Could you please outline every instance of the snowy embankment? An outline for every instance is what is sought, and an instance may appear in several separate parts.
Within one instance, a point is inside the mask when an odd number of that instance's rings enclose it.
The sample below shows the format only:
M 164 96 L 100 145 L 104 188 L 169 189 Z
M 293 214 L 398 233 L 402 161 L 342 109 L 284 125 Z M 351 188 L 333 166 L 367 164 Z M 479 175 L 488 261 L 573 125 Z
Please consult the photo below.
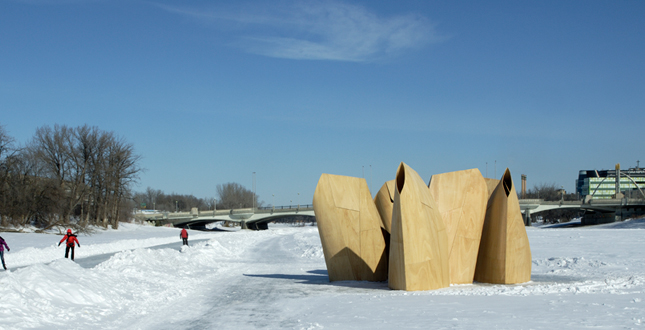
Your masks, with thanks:
M 180 241 L 178 228 L 156 227 L 124 223 L 119 230 L 104 230 L 100 229 L 89 235 L 82 234 L 78 237 L 81 248 L 77 247 L 75 251 L 78 258 L 122 251 L 128 249 L 142 248 Z M 5 259 L 10 267 L 20 267 L 40 263 L 44 263 L 59 259 L 63 256 L 65 251 L 64 244 L 57 246 L 63 235 L 25 233 L 0 233 L 12 250 L 5 255 Z M 206 239 L 212 237 L 211 234 L 198 231 L 191 231 L 190 239 Z
M 208 238 L 183 249 L 179 242 L 163 248 L 148 247 L 178 240 L 178 229 L 131 226 L 79 238 L 83 247 L 77 250 L 77 263 L 61 258 L 65 250 L 52 246 L 61 237 L 41 234 L 2 234 L 12 249 L 6 256 L 10 271 L 0 274 L 0 329 L 84 329 L 93 328 L 116 329 L 316 329 L 505 328 L 509 329 L 596 328 L 641 328 L 645 320 L 645 239 L 645 219 L 603 226 L 553 229 L 528 228 L 533 260 L 532 281 L 521 285 L 459 285 L 435 291 L 409 292 L 388 290 L 387 283 L 353 282 L 329 283 L 317 229 L 313 227 L 272 227 L 266 231 L 215 232 L 207 233 L 191 232 L 191 240 Z M 82 258 L 94 253 L 111 253 L 121 250 L 92 268 L 82 268 Z M 16 269 L 17 265 L 30 265 Z

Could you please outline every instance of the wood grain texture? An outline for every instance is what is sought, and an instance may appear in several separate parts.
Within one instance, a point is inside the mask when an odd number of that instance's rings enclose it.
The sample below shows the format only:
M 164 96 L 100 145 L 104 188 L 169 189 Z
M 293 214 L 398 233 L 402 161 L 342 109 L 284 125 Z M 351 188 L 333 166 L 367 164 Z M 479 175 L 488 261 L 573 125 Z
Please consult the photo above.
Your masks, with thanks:
M 497 186 L 501 180 L 489 178 L 484 178 L 486 184 L 488 189 L 488 195 L 489 199 L 490 197 Z
M 354 280 L 383 281 L 387 279 L 387 260 L 388 256 L 381 226 L 381 220 L 368 188 L 365 179 L 327 174 L 322 174 L 320 178 L 314 194 L 313 204 L 330 281 Z
M 374 198 L 374 202 L 380 215 L 383 229 L 389 233 L 391 232 L 391 224 L 393 205 L 394 200 L 395 180 L 391 180 L 384 183 Z
M 448 241 L 445 227 L 438 209 L 426 185 L 417 172 L 404 163 L 401 163 L 396 173 L 390 244 L 389 273 L 388 284 L 391 289 L 412 291 L 437 289 L 450 286 L 450 279 L 448 257 Z
M 488 197 L 488 190 L 483 177 L 478 169 L 467 170 L 445 173 L 432 176 L 429 185 L 430 192 L 436 203 L 446 229 L 448 239 L 450 274 L 450 284 L 468 284 L 473 282 Z
M 507 168 L 504 174 L 488 200 L 486 213 L 475 274 L 475 281 L 487 283 L 504 284 L 522 283 L 530 281 L 531 271 L 531 253 L 528 239 L 522 218 L 516 191 L 511 176 L 510 172 Z

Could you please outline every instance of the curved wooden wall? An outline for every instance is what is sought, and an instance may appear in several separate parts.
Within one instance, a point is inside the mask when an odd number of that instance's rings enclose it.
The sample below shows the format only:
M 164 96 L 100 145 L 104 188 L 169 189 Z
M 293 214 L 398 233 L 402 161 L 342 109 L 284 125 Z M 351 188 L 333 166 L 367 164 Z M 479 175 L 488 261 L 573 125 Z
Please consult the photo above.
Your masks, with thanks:
M 450 284 L 469 284 L 473 282 L 477 259 L 488 198 L 488 189 L 483 177 L 478 169 L 466 170 L 433 175 L 429 184 L 429 190 L 436 203 L 446 229 L 449 251 L 450 277 Z
M 484 178 L 485 181 L 488 189 L 488 198 L 490 198 L 490 197 L 497 186 L 501 180 L 489 178 Z
M 394 184 L 395 180 L 391 180 L 384 183 L 374 198 L 374 202 L 380 215 L 382 223 L 382 228 L 389 233 L 391 232 L 391 223 L 395 189 Z
M 314 194 L 313 204 L 330 281 L 355 280 L 380 281 L 386 280 L 388 271 L 386 246 L 381 228 L 381 222 L 379 214 L 373 201 L 365 179 L 326 174 L 322 174 L 320 178 Z
M 431 290 L 450 286 L 450 281 L 448 258 L 448 243 L 446 231 L 440 214 L 427 186 L 417 173 L 405 163 L 401 163 L 397 171 L 395 182 L 395 190 L 390 241 L 390 249 L 388 285 L 392 289 L 413 291 L 420 290 Z
M 475 281 L 487 283 L 506 284 L 522 283 L 530 281 L 531 271 L 531 254 L 530 247 L 523 221 L 515 188 L 511 176 L 510 171 L 507 169 L 490 197 L 488 202 L 475 274 Z

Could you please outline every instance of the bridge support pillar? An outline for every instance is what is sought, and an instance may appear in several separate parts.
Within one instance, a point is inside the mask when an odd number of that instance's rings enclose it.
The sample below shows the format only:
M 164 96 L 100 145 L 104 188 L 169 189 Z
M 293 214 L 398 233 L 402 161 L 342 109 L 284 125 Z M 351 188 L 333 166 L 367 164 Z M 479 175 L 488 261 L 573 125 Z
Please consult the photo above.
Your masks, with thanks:
M 524 215 L 524 222 L 525 226 L 531 226 L 531 222 L 530 211 L 529 209 L 526 209 Z
M 248 227 L 246 223 L 246 221 L 242 220 L 241 223 L 241 229 L 248 229 Z

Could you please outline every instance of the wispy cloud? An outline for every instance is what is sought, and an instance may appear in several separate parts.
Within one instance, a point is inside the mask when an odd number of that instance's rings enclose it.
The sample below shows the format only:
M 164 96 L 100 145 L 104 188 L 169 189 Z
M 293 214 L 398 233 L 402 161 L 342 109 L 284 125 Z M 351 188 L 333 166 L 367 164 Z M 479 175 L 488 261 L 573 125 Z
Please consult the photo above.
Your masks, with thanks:
M 10 0 L 15 2 L 33 5 L 68 5 L 73 4 L 88 3 L 106 1 L 104 0 Z
M 195 8 L 160 5 L 165 10 L 230 29 L 235 28 L 237 40 L 232 44 L 248 52 L 271 57 L 292 59 L 353 61 L 358 62 L 382 59 L 397 55 L 404 51 L 420 47 L 446 39 L 436 32 L 434 24 L 421 15 L 413 14 L 382 16 L 362 6 L 333 1 L 298 1 L 269 6 L 263 5 L 251 7 L 225 8 Z

